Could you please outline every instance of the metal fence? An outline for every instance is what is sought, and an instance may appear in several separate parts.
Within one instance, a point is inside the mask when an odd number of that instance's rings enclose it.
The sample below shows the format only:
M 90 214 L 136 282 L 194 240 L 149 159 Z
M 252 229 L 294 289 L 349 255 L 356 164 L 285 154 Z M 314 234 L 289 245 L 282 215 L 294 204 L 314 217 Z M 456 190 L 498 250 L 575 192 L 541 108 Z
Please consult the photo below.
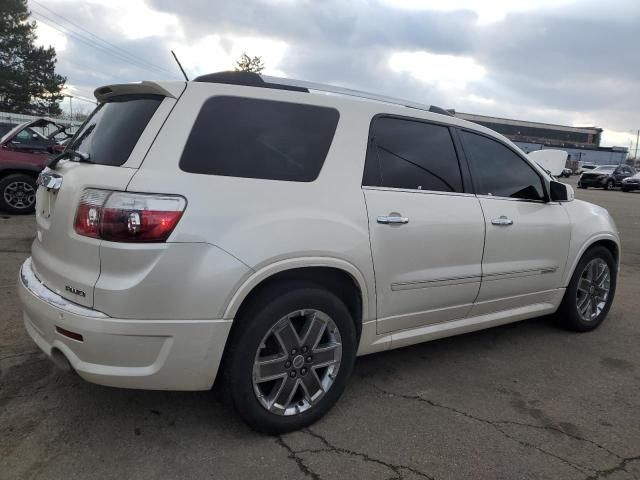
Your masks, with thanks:
M 30 115 L 25 115 L 6 112 L 0 112 L 0 124 L 10 125 L 14 126 L 28 121 L 35 120 L 42 117 Z M 65 126 L 68 133 L 74 133 L 82 123 L 82 121 L 69 119 L 68 116 L 52 116 L 50 117 L 44 117 L 54 122 L 55 123 Z M 50 134 L 51 127 L 37 129 L 45 135 Z

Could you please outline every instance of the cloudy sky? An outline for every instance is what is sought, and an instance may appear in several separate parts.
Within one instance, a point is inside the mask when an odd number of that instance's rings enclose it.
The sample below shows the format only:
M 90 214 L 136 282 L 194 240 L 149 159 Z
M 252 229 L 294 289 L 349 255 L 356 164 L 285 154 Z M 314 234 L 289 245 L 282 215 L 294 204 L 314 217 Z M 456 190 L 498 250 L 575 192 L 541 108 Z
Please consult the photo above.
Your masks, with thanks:
M 67 76 L 69 93 L 90 98 L 95 87 L 113 82 L 182 78 L 169 52 L 174 48 L 190 77 L 203 73 L 231 69 L 242 51 L 263 57 L 268 74 L 341 85 L 473 113 L 579 126 L 594 125 L 606 128 L 602 144 L 628 146 L 636 139 L 631 130 L 640 128 L 640 55 L 637 47 L 640 36 L 640 0 L 228 0 L 28 0 L 38 26 L 39 42 L 57 47 L 59 73 Z

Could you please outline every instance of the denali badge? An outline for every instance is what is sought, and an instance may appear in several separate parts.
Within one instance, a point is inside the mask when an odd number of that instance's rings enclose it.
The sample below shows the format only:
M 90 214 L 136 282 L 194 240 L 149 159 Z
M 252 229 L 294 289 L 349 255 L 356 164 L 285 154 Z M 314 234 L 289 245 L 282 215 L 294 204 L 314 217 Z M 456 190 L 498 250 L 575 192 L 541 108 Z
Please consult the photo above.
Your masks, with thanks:
M 82 297 L 86 297 L 86 293 L 83 291 L 79 289 L 69 286 L 65 286 L 65 290 L 69 292 Z

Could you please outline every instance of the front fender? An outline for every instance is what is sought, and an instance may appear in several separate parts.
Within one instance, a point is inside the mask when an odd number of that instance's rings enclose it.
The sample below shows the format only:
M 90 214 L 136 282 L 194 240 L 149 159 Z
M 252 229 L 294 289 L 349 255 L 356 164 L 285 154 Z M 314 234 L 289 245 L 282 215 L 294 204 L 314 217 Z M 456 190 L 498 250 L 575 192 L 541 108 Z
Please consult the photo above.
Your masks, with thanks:
M 620 240 L 617 228 L 613 219 L 606 209 L 590 203 L 578 200 L 574 200 L 563 204 L 568 213 L 572 225 L 571 242 L 567 264 L 571 268 L 567 268 L 565 274 L 563 281 L 563 287 L 568 285 L 580 259 L 586 251 L 597 242 L 602 241 L 610 241 L 616 244 L 618 252 L 617 259 L 619 268 L 620 263 L 621 253 Z

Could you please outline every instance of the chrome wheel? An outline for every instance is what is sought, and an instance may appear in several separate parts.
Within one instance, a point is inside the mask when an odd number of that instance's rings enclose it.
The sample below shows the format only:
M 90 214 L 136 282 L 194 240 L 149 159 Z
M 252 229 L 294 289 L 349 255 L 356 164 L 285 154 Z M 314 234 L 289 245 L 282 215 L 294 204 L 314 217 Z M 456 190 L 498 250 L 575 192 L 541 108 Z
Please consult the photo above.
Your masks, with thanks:
M 342 353 L 342 344 L 339 330 L 333 320 L 323 312 L 312 309 L 306 309 L 293 312 L 280 319 L 267 333 L 262 340 L 254 359 L 253 376 L 253 389 L 261 405 L 270 412 L 279 415 L 295 415 L 307 410 L 317 403 L 332 386 L 339 370 Z
M 583 320 L 589 322 L 593 321 L 598 317 L 605 307 L 609 297 L 611 278 L 610 270 L 608 264 L 601 258 L 593 258 L 585 267 L 578 282 L 576 298 L 576 304 L 578 313 Z
M 6 204 L 13 208 L 22 210 L 31 208 L 35 202 L 36 191 L 32 185 L 24 181 L 15 181 L 6 185 L 3 191 L 3 197 Z

